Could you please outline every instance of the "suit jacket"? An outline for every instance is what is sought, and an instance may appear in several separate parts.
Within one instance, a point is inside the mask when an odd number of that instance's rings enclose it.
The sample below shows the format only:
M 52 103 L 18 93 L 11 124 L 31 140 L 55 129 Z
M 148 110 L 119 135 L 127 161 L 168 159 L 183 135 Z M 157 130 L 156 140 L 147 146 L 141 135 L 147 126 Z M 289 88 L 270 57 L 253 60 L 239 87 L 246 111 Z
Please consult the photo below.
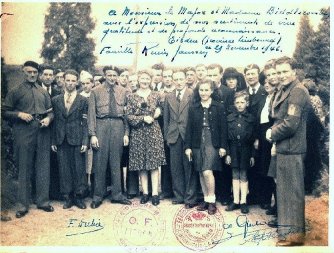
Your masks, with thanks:
M 275 124 L 272 127 L 272 139 L 276 144 L 277 153 L 286 154 L 301 154 L 306 153 L 306 127 L 308 111 L 311 105 L 310 102 L 310 98 L 308 92 L 304 86 L 299 83 L 297 80 L 282 88 L 280 92 L 275 97 L 273 102 L 272 115 Z
M 209 108 L 209 121 L 212 141 L 213 147 L 218 148 L 223 148 L 228 152 L 227 133 L 227 127 L 226 112 L 224 106 L 218 102 L 212 100 L 211 106 Z M 202 136 L 203 121 L 203 117 L 204 111 L 202 107 L 200 102 L 191 105 L 189 109 L 189 114 L 186 133 L 186 142 L 185 147 L 191 149 L 196 148 L 200 148 Z
M 172 144 L 176 143 L 180 134 L 183 140 L 185 140 L 186 129 L 187 125 L 189 108 L 192 102 L 192 98 L 193 92 L 190 88 L 186 88 L 183 95 L 182 99 L 179 103 L 176 98 L 176 90 L 166 95 L 164 105 L 164 111 L 163 115 L 164 123 L 164 136 L 167 144 Z
M 265 103 L 267 95 L 268 95 L 265 89 L 261 84 L 256 94 L 255 95 L 251 95 L 249 92 L 249 90 L 247 87 L 247 91 L 250 97 L 248 98 L 250 99 L 249 104 L 249 112 L 257 119 L 255 120 L 259 120 L 261 112 L 262 109 Z
M 68 113 L 66 109 L 64 99 L 64 94 L 62 94 L 53 98 L 52 97 L 52 101 L 54 112 L 54 121 L 52 127 L 53 134 L 52 135 L 52 145 L 61 145 L 65 139 L 65 137 L 70 145 L 88 145 L 88 134 L 87 119 L 88 103 L 87 99 L 79 94 L 75 98 Z

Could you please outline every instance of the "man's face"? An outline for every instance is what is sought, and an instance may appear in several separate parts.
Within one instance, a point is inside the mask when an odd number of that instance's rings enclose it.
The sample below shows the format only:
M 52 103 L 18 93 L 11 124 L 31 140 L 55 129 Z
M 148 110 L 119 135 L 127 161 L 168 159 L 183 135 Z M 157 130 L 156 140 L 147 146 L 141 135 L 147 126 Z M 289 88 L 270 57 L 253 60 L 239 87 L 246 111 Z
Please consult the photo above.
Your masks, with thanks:
M 219 68 L 216 68 L 212 69 L 208 69 L 207 73 L 207 77 L 211 80 L 217 85 L 219 86 L 219 85 L 221 81 L 222 75 L 219 71 Z
M 194 71 L 190 70 L 186 72 L 186 83 L 190 85 L 194 84 L 196 81 L 196 73 Z
M 152 69 L 153 75 L 152 82 L 156 84 L 160 83 L 161 81 L 162 83 L 162 70 L 160 69 L 156 70 L 158 69 Z
M 60 73 L 56 74 L 56 78 L 55 76 L 56 82 L 58 87 L 61 88 L 64 86 L 64 75 L 63 77 L 64 72 L 58 72 Z
M 173 75 L 173 80 L 176 90 L 183 90 L 186 84 L 186 77 L 184 72 L 175 72 Z
M 138 87 L 137 88 L 138 84 L 138 76 L 136 75 L 130 75 L 129 78 L 129 83 L 131 87 L 132 90 L 136 90 Z
M 202 83 L 199 87 L 199 94 L 202 102 L 205 102 L 209 100 L 213 92 L 211 88 L 211 85 L 208 83 Z
M 268 83 L 272 86 L 277 86 L 279 82 L 278 83 L 278 78 L 276 69 L 272 68 L 268 69 L 266 69 L 264 73 L 265 73 L 266 79 Z
M 250 87 L 254 87 L 259 81 L 259 74 L 258 69 L 251 69 L 246 71 L 245 76 L 246 81 Z
M 41 80 L 45 86 L 50 87 L 52 83 L 54 80 L 54 74 L 53 70 L 49 69 L 45 69 L 42 73 L 40 77 L 41 79 Z
M 118 77 L 118 73 L 116 71 L 112 70 L 106 70 L 105 73 L 106 82 L 110 84 L 110 85 L 114 85 L 117 81 Z
M 205 66 L 200 66 L 196 68 L 196 75 L 198 79 L 203 80 L 207 75 L 207 70 Z
M 100 81 L 100 79 L 103 77 L 101 76 L 94 76 L 93 80 L 94 78 L 94 85 L 95 87 L 101 84 Z
M 87 78 L 89 79 L 86 79 L 82 81 L 81 80 L 81 84 L 83 88 L 83 90 L 87 93 L 89 93 L 91 90 L 93 86 L 93 81 L 92 83 L 91 79 Z
M 119 79 L 119 84 L 123 86 L 124 87 L 126 87 L 128 84 L 129 73 L 128 71 L 124 71 L 120 74 Z
M 65 90 L 70 93 L 74 91 L 75 90 L 78 83 L 78 78 L 74 75 L 70 74 L 66 74 L 65 77 Z
M 281 64 L 277 65 L 276 64 L 276 68 L 278 79 L 280 84 L 285 86 L 289 84 L 295 80 L 296 78 L 296 74 L 295 70 L 292 69 L 290 64 L 286 63 Z
M 173 71 L 171 70 L 165 70 L 167 71 L 163 71 L 163 82 L 166 86 L 170 87 L 172 84 L 173 80 L 172 75 L 173 75 Z
M 25 78 L 26 81 L 32 83 L 36 82 L 38 77 L 38 70 L 36 68 L 29 66 L 25 66 L 23 69 L 24 74 Z

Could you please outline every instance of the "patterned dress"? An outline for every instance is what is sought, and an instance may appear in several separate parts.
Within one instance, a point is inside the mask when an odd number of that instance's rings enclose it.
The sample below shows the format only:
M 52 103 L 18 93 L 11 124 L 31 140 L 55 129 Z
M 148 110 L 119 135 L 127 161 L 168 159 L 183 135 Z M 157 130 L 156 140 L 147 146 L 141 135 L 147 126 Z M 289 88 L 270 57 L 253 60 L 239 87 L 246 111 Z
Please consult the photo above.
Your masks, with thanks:
M 151 93 L 146 100 L 135 93 L 128 96 L 127 113 L 128 120 L 130 127 L 129 160 L 129 170 L 132 171 L 153 170 L 166 163 L 163 139 L 162 132 L 157 120 L 156 120 L 151 124 L 144 123 L 144 116 L 153 116 L 156 108 L 160 106 L 160 98 L 159 94 L 155 92 L 151 92 Z

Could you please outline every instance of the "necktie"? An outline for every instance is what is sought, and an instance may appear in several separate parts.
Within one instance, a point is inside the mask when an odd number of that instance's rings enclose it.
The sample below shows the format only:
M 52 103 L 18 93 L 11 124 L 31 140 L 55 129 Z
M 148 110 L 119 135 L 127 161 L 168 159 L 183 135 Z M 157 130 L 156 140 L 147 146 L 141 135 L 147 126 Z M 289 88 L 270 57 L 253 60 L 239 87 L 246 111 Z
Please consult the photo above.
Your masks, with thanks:
M 67 94 L 66 103 L 66 108 L 68 112 L 71 106 L 71 94 L 69 93 Z
M 181 91 L 178 91 L 177 96 L 176 98 L 179 103 L 181 100 Z
M 110 87 L 109 92 L 109 116 L 113 117 L 117 117 L 117 113 L 116 106 L 117 106 L 115 97 L 114 88 L 115 87 Z
M 252 88 L 252 95 L 255 95 L 256 91 L 256 89 L 254 88 Z

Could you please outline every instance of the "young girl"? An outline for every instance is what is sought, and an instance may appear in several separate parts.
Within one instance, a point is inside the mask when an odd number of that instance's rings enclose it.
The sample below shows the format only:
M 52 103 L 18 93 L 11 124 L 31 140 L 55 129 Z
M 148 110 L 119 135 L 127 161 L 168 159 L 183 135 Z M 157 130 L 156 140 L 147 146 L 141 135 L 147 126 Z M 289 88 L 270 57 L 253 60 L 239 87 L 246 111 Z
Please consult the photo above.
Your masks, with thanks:
M 195 101 L 193 105 L 189 108 L 189 115 L 186 134 L 185 152 L 190 162 L 193 158 L 195 170 L 200 173 L 200 181 L 204 197 L 204 202 L 199 205 L 197 210 L 202 211 L 207 210 L 210 215 L 215 214 L 217 210 L 215 202 L 215 179 L 212 170 L 221 170 L 221 165 L 219 162 L 219 157 L 225 156 L 227 147 L 227 129 L 225 109 L 223 105 L 215 101 L 211 98 L 215 85 L 211 80 L 203 80 L 198 83 L 198 88 L 194 91 L 199 93 L 200 101 Z
M 247 172 L 248 168 L 254 166 L 254 151 L 253 144 L 255 140 L 254 135 L 254 130 L 255 118 L 246 110 L 249 100 L 249 95 L 244 91 L 235 93 L 235 99 L 234 103 L 235 107 L 235 111 L 230 114 L 227 118 L 228 128 L 228 140 L 230 153 L 226 157 L 226 163 L 232 167 L 232 181 L 234 201 L 226 208 L 226 211 L 232 211 L 241 207 L 241 212 L 245 214 L 249 212 L 246 202 L 246 199 L 248 191 L 248 185 Z M 241 192 L 241 198 L 239 197 Z

